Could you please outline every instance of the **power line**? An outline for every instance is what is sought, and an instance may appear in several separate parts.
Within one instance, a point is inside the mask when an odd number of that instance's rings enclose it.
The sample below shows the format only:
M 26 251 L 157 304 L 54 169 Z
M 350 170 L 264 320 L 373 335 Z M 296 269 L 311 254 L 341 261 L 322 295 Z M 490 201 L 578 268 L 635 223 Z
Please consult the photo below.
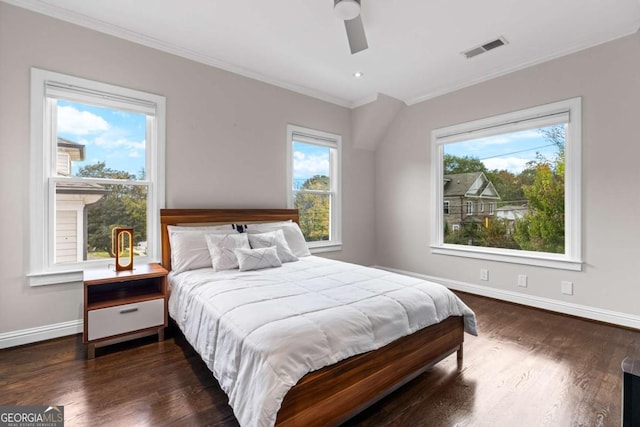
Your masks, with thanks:
M 501 154 L 478 159 L 479 161 L 495 158 L 502 157 L 508 155 L 516 154 L 535 150 L 552 146 L 553 146 L 557 145 L 553 143 L 545 145 L 531 148 L 528 149 L 511 152 Z

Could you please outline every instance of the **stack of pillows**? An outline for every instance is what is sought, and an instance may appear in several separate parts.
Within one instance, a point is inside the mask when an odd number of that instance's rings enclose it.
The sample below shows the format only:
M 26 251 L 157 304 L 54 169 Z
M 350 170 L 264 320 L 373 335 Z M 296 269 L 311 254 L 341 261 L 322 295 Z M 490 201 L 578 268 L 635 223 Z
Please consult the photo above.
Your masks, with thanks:
M 283 263 L 297 261 L 299 257 L 311 255 L 298 224 L 292 221 L 249 224 L 243 227 L 244 233 L 239 233 L 233 224 L 210 226 L 168 226 L 168 230 L 171 248 L 171 257 L 172 271 L 176 273 L 201 268 L 212 268 L 216 271 L 221 271 L 239 268 L 240 271 L 245 271 L 279 266 Z

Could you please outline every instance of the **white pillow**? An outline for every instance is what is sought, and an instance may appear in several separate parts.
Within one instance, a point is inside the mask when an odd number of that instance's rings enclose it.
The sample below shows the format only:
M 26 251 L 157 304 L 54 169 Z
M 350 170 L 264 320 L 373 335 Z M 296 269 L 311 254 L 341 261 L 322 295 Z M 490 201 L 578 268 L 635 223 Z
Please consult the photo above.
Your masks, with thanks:
M 240 248 L 233 250 L 236 256 L 239 264 L 239 271 L 246 271 L 274 267 L 278 267 L 282 265 L 281 261 L 277 254 L 277 248 L 274 246 L 255 249 L 246 249 Z
M 290 221 L 286 222 L 269 223 L 249 224 L 247 226 L 247 233 L 258 233 L 277 230 L 278 229 L 282 229 L 286 241 L 294 255 L 298 257 L 310 256 L 311 254 L 301 230 L 297 223 Z
M 176 273 L 201 268 L 211 267 L 211 258 L 205 237 L 205 234 L 223 233 L 222 234 L 234 233 L 234 231 L 209 229 L 208 231 L 195 229 L 189 230 L 174 230 L 169 231 L 170 246 L 171 248 L 171 263 L 172 271 Z
M 238 268 L 238 260 L 233 249 L 242 248 L 250 249 L 249 242 L 246 234 L 234 233 L 236 234 L 207 234 L 206 239 L 210 256 L 210 261 L 212 268 L 216 271 L 226 270 Z
M 252 248 L 264 248 L 272 246 L 276 246 L 278 256 L 282 263 L 295 261 L 299 260 L 292 252 L 285 239 L 282 229 L 277 230 L 256 234 L 252 233 L 248 233 L 248 237 Z

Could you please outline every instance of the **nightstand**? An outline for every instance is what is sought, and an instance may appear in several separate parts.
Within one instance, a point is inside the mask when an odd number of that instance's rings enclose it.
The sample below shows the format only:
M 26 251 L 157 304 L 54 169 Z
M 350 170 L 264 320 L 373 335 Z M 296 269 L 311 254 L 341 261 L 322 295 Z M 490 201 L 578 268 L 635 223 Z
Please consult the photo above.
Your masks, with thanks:
M 115 272 L 108 268 L 84 271 L 84 323 L 83 342 L 89 346 L 87 356 L 90 360 L 95 357 L 95 348 L 143 336 L 157 333 L 159 342 L 164 339 L 164 328 L 168 325 L 167 302 L 168 298 L 167 271 L 157 263 L 135 265 L 133 270 Z

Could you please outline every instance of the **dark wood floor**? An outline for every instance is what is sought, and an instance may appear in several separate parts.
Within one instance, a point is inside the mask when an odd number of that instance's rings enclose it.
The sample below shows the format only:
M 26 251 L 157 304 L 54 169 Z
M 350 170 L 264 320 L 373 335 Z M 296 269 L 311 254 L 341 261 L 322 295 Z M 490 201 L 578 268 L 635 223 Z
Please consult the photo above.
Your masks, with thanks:
M 478 315 L 479 337 L 466 336 L 463 369 L 457 370 L 455 354 L 346 424 L 353 426 L 619 426 L 621 413 L 621 362 L 625 356 L 640 356 L 640 332 L 591 322 L 466 294 L 458 294 Z M 0 351 L 0 405 L 65 405 L 66 426 L 123 425 L 238 426 L 226 398 L 204 364 L 179 333 L 170 331 L 167 340 L 159 344 L 152 337 L 96 350 L 96 360 L 86 360 L 80 335 Z

